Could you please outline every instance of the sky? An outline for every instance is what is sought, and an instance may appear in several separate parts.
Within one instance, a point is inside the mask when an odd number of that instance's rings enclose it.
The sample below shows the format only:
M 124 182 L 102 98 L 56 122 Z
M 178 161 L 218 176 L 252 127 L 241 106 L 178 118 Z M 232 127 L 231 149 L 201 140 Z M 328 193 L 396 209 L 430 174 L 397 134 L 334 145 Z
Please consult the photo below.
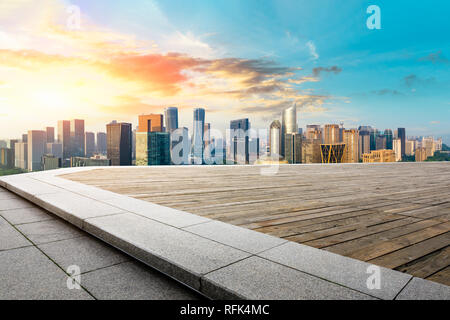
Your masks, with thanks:
M 279 119 L 284 108 L 297 104 L 299 127 L 309 124 L 343 123 L 347 129 L 369 124 L 379 129 L 405 127 L 409 136 L 435 135 L 450 143 L 450 23 L 446 14 L 450 9 L 450 1 L 373 0 L 369 1 L 307 0 L 164 0 L 72 0 L 1 0 L 0 5 L 0 138 L 19 137 L 28 130 L 56 126 L 57 119 L 85 119 L 88 131 L 105 131 L 105 124 L 113 120 L 136 123 L 139 114 L 160 113 L 168 106 L 179 107 L 179 124 L 192 129 L 193 107 L 206 108 L 206 120 L 214 128 L 224 130 L 232 119 L 249 118 L 253 128 L 268 128 L 272 120 Z M 380 28 L 369 29 L 367 23 L 374 12 L 366 12 L 371 4 L 380 8 Z

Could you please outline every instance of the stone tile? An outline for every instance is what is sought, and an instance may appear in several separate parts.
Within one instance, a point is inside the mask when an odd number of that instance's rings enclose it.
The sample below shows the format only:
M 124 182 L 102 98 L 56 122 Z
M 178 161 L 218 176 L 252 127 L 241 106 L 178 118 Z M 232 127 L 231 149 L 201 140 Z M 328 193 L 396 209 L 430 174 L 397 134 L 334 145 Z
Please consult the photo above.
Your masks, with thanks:
M 262 257 L 319 277 L 374 296 L 383 299 L 393 299 L 411 278 L 411 276 L 400 272 L 380 267 L 381 289 L 369 289 L 366 282 L 373 272 L 368 273 L 368 268 L 370 264 L 322 250 L 299 244 L 293 242 L 289 242 L 280 246 L 259 254 Z
M 233 299 L 240 298 L 254 300 L 326 300 L 373 299 L 372 297 L 350 289 L 267 260 L 253 256 L 206 275 L 202 280 L 202 293 L 215 299 Z
M 396 299 L 399 300 L 450 300 L 450 287 L 445 285 L 430 281 L 419 278 L 414 277 L 403 290 L 399 294 Z
M 52 220 L 56 218 L 49 213 L 42 209 L 38 207 L 31 207 L 29 208 L 15 209 L 3 211 L 0 211 L 0 215 L 2 216 L 12 224 L 14 225 L 28 223 L 43 221 Z
M 61 191 L 61 189 L 57 187 L 48 184 L 26 176 L 20 175 L 15 175 L 13 176 L 9 176 L 3 180 L 7 183 L 7 188 L 17 194 L 27 199 L 31 196 L 40 194 L 44 194 L 55 193 Z
M 1 192 L 1 189 L 0 191 L 0 200 L 15 199 L 19 198 L 18 197 L 17 195 L 13 194 L 13 193 L 8 191 L 4 192 Z
M 87 273 L 82 275 L 81 282 L 97 299 L 106 300 L 192 300 L 200 299 L 201 296 L 172 279 L 138 262 L 128 262 Z
M 65 180 L 69 182 L 61 186 L 64 189 L 68 191 L 73 192 L 80 195 L 97 200 L 101 200 L 110 199 L 110 198 L 115 196 L 116 194 L 112 192 L 91 186 L 75 182 L 69 180 Z
M 8 223 L 4 218 L 0 217 L 0 251 L 5 250 L 23 247 L 33 245 L 29 241 Z
M 93 299 L 84 289 L 76 290 L 77 289 L 70 290 L 67 286 L 67 275 L 58 267 L 35 247 L 22 248 L 0 252 L 0 300 L 70 300 Z
M 267 250 L 288 241 L 282 239 L 261 233 L 247 229 L 242 228 L 218 221 L 213 221 L 185 228 L 183 229 L 201 236 L 224 244 L 244 251 L 256 254 L 262 251 Z
M 6 210 L 18 209 L 23 208 L 28 208 L 33 207 L 33 204 L 26 200 L 18 197 L 14 199 L 10 199 L 0 200 L 0 212 Z
M 88 236 L 75 238 L 39 245 L 38 246 L 43 252 L 59 265 L 65 269 L 72 265 L 76 265 L 79 266 L 82 273 L 124 262 L 129 260 L 128 256 L 101 241 Z
M 82 227 L 83 221 L 84 219 L 108 215 L 111 215 L 123 212 L 123 210 L 114 207 L 106 204 L 71 192 L 64 191 L 60 193 L 40 195 L 36 196 L 36 203 L 42 207 L 70 222 L 80 228 Z
M 195 288 L 199 288 L 199 276 L 249 256 L 249 254 L 244 252 L 195 235 L 190 233 L 131 213 L 109 216 L 85 220 L 85 230 L 147 264 Z
M 36 244 L 42 244 L 50 242 L 74 238 L 84 235 L 82 231 L 63 221 L 58 219 L 53 220 L 19 225 L 16 227 L 29 239 Z
M 116 194 L 111 199 L 103 200 L 103 202 L 113 205 L 126 211 L 130 212 L 176 227 L 181 228 L 197 224 L 211 221 L 210 219 L 189 213 L 144 201 L 121 195 Z

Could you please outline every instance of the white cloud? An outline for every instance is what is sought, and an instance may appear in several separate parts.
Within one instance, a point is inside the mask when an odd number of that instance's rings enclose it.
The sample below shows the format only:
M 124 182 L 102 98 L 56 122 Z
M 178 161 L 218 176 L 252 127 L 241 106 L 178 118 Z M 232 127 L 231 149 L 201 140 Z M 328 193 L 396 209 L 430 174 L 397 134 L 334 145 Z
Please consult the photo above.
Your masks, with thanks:
M 315 44 L 314 44 L 311 40 L 307 42 L 306 45 L 308 47 L 311 57 L 313 60 L 317 60 L 319 57 Z

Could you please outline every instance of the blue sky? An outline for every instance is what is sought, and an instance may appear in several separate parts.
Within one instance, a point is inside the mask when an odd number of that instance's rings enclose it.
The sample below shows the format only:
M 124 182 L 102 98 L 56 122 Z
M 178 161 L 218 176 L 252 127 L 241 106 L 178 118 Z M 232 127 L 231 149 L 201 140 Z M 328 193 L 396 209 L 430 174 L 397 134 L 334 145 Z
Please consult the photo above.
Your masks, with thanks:
M 249 98 L 243 94 L 228 101 L 222 97 L 199 99 L 190 98 L 189 104 L 204 104 L 212 124 L 221 129 L 227 126 L 229 120 L 239 117 L 249 117 L 254 127 L 266 127 L 286 103 L 296 101 L 299 106 L 299 125 L 344 122 L 345 126 L 372 125 L 380 129 L 406 127 L 408 135 L 421 135 L 450 136 L 450 25 L 448 17 L 450 1 L 393 1 L 319 0 L 313 1 L 291 0 L 240 0 L 215 1 L 198 0 L 136 1 L 79 0 L 65 3 L 79 6 L 85 20 L 103 30 L 125 34 L 137 40 L 154 41 L 159 55 L 172 52 L 210 61 L 229 59 L 268 61 L 274 66 L 291 68 L 292 74 L 280 73 L 270 74 L 273 79 L 283 78 L 283 85 L 290 83 L 299 96 L 285 95 L 275 92 L 269 97 L 265 95 Z M 381 11 L 381 30 L 369 30 L 366 25 L 368 5 L 378 5 Z M 170 96 L 153 101 L 148 97 L 139 96 L 138 100 L 148 105 L 171 103 Z M 181 108 L 181 125 L 191 126 L 192 110 Z M 235 72 L 226 78 L 234 83 L 240 75 Z M 183 74 L 193 78 L 197 76 L 193 70 L 184 70 Z M 272 99 L 279 104 L 258 104 L 264 99 Z M 223 71 L 214 69 L 214 77 Z M 286 79 L 306 81 L 295 83 Z M 232 92 L 243 88 L 239 84 Z M 180 99 L 172 99 L 175 105 Z

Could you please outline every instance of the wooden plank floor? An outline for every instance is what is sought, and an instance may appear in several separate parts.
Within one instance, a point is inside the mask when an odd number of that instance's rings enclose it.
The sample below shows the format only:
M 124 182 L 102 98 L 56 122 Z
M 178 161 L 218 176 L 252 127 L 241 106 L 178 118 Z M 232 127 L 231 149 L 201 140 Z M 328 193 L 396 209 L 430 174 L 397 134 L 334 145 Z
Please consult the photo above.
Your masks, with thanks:
M 178 209 L 326 250 L 411 274 L 415 276 L 450 285 L 450 162 L 430 163 L 400 163 L 364 165 L 282 165 L 277 174 L 272 176 L 262 175 L 259 166 L 181 167 L 107 168 L 65 175 L 66 178 L 143 200 Z

